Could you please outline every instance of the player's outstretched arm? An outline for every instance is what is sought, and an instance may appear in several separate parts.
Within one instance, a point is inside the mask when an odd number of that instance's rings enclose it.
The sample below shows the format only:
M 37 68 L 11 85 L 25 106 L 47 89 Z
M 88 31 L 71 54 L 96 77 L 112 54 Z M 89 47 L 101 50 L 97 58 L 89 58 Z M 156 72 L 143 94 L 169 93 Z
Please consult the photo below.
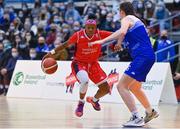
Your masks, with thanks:
M 92 45 L 97 44 L 102 44 L 108 41 L 114 40 L 118 40 L 118 43 L 121 43 L 123 41 L 125 34 L 126 36 L 127 30 L 128 30 L 130 26 L 130 22 L 128 18 L 123 18 L 121 22 L 121 28 L 109 36 L 101 40 L 89 43 Z

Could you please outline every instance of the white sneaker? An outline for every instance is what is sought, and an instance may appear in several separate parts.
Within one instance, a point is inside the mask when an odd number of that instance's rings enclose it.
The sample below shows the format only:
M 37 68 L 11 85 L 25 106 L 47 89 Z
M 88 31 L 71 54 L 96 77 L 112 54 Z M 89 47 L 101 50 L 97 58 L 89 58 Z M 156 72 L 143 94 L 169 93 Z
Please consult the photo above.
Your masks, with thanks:
M 143 118 L 139 118 L 135 116 L 132 116 L 129 121 L 128 121 L 124 124 L 122 125 L 125 127 L 141 127 L 145 125 L 144 120 Z

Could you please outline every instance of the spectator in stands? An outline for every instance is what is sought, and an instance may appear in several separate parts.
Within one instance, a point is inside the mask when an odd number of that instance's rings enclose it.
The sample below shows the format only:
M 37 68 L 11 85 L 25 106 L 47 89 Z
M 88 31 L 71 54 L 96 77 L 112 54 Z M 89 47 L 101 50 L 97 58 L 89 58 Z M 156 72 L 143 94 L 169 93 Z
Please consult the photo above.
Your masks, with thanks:
M 108 13 L 106 17 L 106 19 L 104 23 L 105 24 L 101 24 L 104 25 L 100 27 L 103 27 L 101 29 L 113 32 L 116 30 L 115 25 L 115 23 L 113 21 L 113 14 L 112 13 Z
M 23 27 L 23 25 L 20 20 L 19 18 L 15 18 L 13 21 L 13 23 L 15 31 L 22 31 Z
M 9 86 L 12 75 L 16 64 L 17 60 L 22 60 L 22 58 L 19 54 L 17 48 L 12 48 L 11 50 L 11 54 L 12 56 L 8 61 L 7 65 L 3 68 L 2 68 L 0 72 L 1 72 L 1 74 L 3 77 L 3 83 L 5 87 L 5 93 L 6 95 Z
M 152 36 L 151 31 L 149 28 L 147 31 L 152 45 L 155 52 L 157 49 L 157 44 L 156 39 Z
M 27 43 L 28 42 L 23 41 L 22 37 L 18 35 L 17 34 L 15 38 L 16 46 L 17 50 L 18 48 L 19 55 L 21 55 L 23 59 L 28 59 L 28 54 L 29 56 L 28 50 L 29 52 L 29 47 Z
M 160 25 L 160 31 L 165 30 L 163 29 L 167 29 L 166 26 L 167 23 L 163 20 L 167 18 L 170 16 L 170 12 L 169 11 L 166 7 L 164 3 L 165 2 L 160 1 L 160 3 L 159 1 L 157 5 L 156 3 L 156 5 L 154 13 L 154 17 L 156 18 Z
M 0 29 L 6 32 L 9 28 L 11 21 L 10 23 L 10 18 L 9 13 L 6 12 L 2 15 L 4 16 L 0 18 Z
M 64 23 L 63 22 L 62 28 L 62 32 L 63 42 L 68 40 L 71 34 L 70 30 L 70 26 L 68 24 Z
M 40 58 L 37 53 L 36 50 L 37 49 L 31 48 L 30 47 L 29 54 L 29 60 L 40 60 Z
M 78 22 L 82 23 L 82 19 L 78 11 L 75 9 L 74 4 L 72 1 L 69 1 L 67 5 L 67 10 L 65 14 L 65 20 L 68 21 L 69 17 L 72 17 L 73 19 L 73 21 L 80 21 Z
M 37 46 L 37 42 L 36 35 L 35 37 L 33 32 L 26 32 L 24 38 L 26 44 L 28 44 L 29 48 L 36 48 Z
M 75 21 L 73 25 L 73 32 L 72 33 L 79 31 L 81 28 L 81 26 L 79 22 L 77 21 Z
M 41 60 L 42 58 L 49 50 L 49 49 L 46 43 L 45 42 L 45 38 L 41 36 L 41 37 L 38 38 L 38 46 L 36 47 L 36 51 L 40 57 Z
M 67 49 L 62 49 L 64 50 L 60 50 L 62 51 L 60 52 L 56 55 L 54 56 L 56 56 L 55 59 L 58 60 L 67 60 L 69 55 L 68 54 L 68 53 Z M 62 43 L 62 39 L 59 37 L 57 37 L 54 43 L 55 48 L 63 44 L 60 43 Z
M 41 36 L 46 37 L 46 33 L 44 29 L 45 26 L 42 24 L 38 24 L 37 31 L 37 36 L 40 37 Z
M 167 30 L 163 30 L 161 33 L 161 35 L 160 39 L 157 40 L 157 51 L 160 50 L 161 50 L 165 49 L 167 50 L 165 50 L 163 51 L 158 53 L 157 56 L 157 61 L 160 62 L 170 62 L 171 64 L 171 68 L 173 73 L 175 72 L 176 66 L 174 66 L 175 60 L 174 58 L 175 54 L 175 47 L 173 47 L 174 43 L 173 41 L 168 38 L 168 34 Z M 170 48 L 168 48 L 169 46 Z M 169 49 L 167 49 L 165 48 L 167 48 Z
M 96 2 L 94 1 L 96 0 L 89 0 L 87 4 L 86 3 L 83 11 L 83 15 L 85 16 L 86 15 L 92 14 L 96 14 L 97 12 L 98 6 Z
M 6 44 L 6 41 L 8 40 L 4 40 L 3 43 L 0 43 L 0 47 L 2 52 L 1 51 L 0 58 L 0 72 L 1 70 L 2 69 L 7 65 L 8 61 L 11 56 L 11 50 L 7 42 Z M 1 75 L 1 71 L 0 74 L 0 94 L 3 94 L 4 92 L 4 82 L 3 84 L 4 77 Z
M 46 37 L 46 44 L 48 45 L 49 49 L 50 50 L 54 49 L 54 41 L 56 40 L 56 36 L 57 30 L 56 31 L 57 26 L 55 24 L 51 24 L 50 26 L 50 30 Z
M 31 12 L 33 18 L 34 17 L 38 17 L 39 15 L 41 5 L 41 1 L 39 0 L 38 1 L 36 0 L 34 4 L 34 7 Z
M 161 35 L 160 39 L 157 40 L 157 51 L 168 47 L 174 45 L 173 41 L 168 38 L 168 34 L 167 30 L 163 30 L 161 33 Z M 174 60 L 175 59 L 170 59 L 172 57 L 175 55 L 175 51 L 174 47 L 172 47 L 164 51 L 159 53 L 158 55 L 157 53 L 157 61 L 160 62 L 165 62 L 163 61 L 167 62 L 168 61 L 173 62 Z M 170 56 L 168 59 L 168 55 L 170 55 Z

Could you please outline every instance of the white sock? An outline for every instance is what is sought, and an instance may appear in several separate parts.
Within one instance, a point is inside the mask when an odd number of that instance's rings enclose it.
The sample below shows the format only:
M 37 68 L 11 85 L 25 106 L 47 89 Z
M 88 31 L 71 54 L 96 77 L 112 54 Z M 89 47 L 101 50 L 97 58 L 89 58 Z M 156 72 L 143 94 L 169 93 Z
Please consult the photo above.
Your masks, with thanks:
M 0 89 L 3 89 L 3 85 L 0 85 Z
M 94 96 L 93 99 L 93 101 L 96 102 L 98 101 L 98 98 L 97 100 Z
M 80 99 L 79 101 L 85 103 L 85 100 L 84 99 Z
M 137 111 L 133 111 L 131 112 L 132 116 L 137 116 L 135 117 L 140 118 L 139 112 Z

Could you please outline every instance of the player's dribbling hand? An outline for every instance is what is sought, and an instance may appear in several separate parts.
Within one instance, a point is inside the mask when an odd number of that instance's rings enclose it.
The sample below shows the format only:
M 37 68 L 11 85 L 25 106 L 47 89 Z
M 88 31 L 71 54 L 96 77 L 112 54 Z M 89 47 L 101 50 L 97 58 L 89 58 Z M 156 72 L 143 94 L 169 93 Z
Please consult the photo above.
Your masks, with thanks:
M 47 58 L 52 57 L 53 59 L 53 55 L 49 52 L 42 58 L 41 65 L 41 69 L 42 67 L 43 61 Z
M 88 46 L 92 46 L 96 44 L 103 44 L 105 42 L 102 40 L 98 40 L 93 42 L 88 43 Z
M 120 51 L 122 48 L 120 43 L 117 43 L 114 48 L 115 51 Z

